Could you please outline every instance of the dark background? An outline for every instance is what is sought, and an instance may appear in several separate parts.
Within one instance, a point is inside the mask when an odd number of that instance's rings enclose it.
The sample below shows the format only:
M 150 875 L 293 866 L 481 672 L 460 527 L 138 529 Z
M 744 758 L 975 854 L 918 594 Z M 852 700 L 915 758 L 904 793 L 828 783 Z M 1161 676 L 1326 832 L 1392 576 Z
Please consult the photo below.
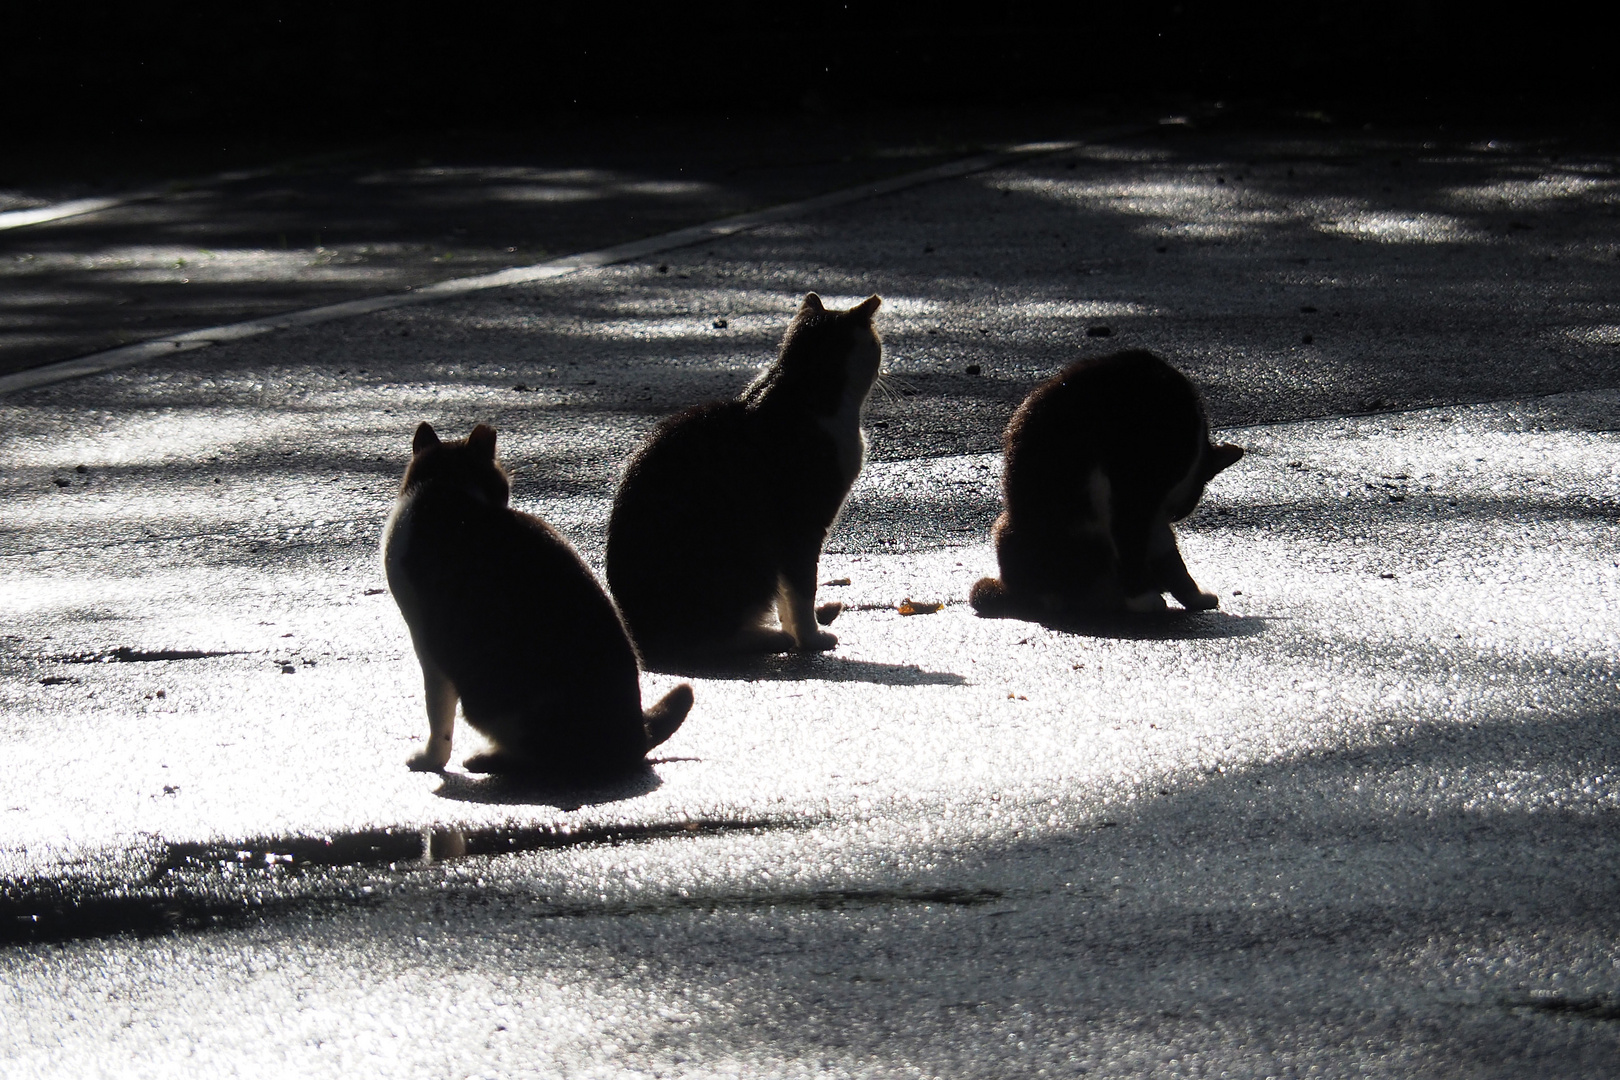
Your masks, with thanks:
M 2 133 L 11 148 L 96 142 L 114 146 L 151 138 L 219 142 L 271 137 L 327 142 L 460 127 L 530 127 L 578 117 L 786 111 L 840 115 L 872 109 L 962 107 L 1002 109 L 1039 103 L 1130 107 L 1185 98 L 1231 99 L 1283 110 L 1329 108 L 1347 120 L 1610 123 L 1617 98 L 1612 26 L 1577 17 L 1573 5 L 1492 6 L 1414 2 L 1247 4 L 1201 2 L 1071 5 L 1054 15 L 1046 4 L 996 0 L 970 18 L 945 16 L 943 8 L 862 3 L 730 2 L 701 5 L 584 3 L 459 4 L 427 9 L 322 3 L 14 5 L 0 47 L 9 86 Z

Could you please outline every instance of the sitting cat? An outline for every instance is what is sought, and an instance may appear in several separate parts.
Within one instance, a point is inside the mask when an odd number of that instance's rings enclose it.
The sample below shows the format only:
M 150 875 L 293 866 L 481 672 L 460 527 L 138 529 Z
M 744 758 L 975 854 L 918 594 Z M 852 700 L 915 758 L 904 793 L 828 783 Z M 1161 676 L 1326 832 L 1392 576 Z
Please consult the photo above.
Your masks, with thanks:
M 382 554 L 389 587 L 408 625 L 423 672 L 430 731 L 427 746 L 408 762 L 414 770 L 437 770 L 449 760 L 458 697 L 468 723 L 488 737 L 495 750 L 468 758 L 465 767 L 474 772 L 533 771 L 566 780 L 583 780 L 631 770 L 680 726 L 694 700 L 689 684 L 677 686 L 647 712 L 642 712 L 637 657 L 617 610 L 571 546 L 542 519 L 509 508 L 510 476 L 495 458 L 496 431 L 479 424 L 467 439 L 442 442 L 425 421 L 414 433 L 412 458 L 382 537 Z
M 1162 359 L 1146 351 L 1134 350 L 1077 361 L 1027 395 L 1005 431 L 1004 508 L 993 529 L 1001 578 L 983 578 L 972 588 L 969 599 L 979 614 L 1043 617 L 1065 613 L 1082 615 L 1165 610 L 1163 592 L 1168 591 L 1188 610 L 1216 608 L 1219 598 L 1200 589 L 1184 566 L 1170 523 L 1185 518 L 1194 510 L 1209 480 L 1243 456 L 1240 446 L 1210 443 L 1203 403 L 1190 381 Z
M 611 512 L 605 561 L 608 582 L 638 646 L 649 663 L 712 659 L 739 652 L 822 651 L 835 647 L 838 638 L 820 628 L 841 610 L 835 603 L 814 608 L 818 561 L 824 540 L 863 464 L 865 444 L 860 412 L 879 374 L 882 345 L 871 321 L 881 299 L 874 295 L 848 311 L 829 310 L 810 292 L 787 331 L 778 358 L 735 399 L 696 406 L 663 421 L 629 463 Z

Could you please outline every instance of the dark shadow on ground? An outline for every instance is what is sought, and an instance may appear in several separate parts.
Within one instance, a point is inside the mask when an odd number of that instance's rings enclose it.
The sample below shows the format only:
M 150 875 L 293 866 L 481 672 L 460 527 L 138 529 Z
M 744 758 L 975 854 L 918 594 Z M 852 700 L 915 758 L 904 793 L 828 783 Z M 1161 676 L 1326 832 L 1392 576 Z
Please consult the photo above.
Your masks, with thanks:
M 670 823 L 469 827 L 442 825 L 425 829 L 381 828 L 323 836 L 251 837 L 204 842 L 165 843 L 155 838 L 148 849 L 113 853 L 98 877 L 0 879 L 0 945 L 241 926 L 272 916 L 346 904 L 367 904 L 374 889 L 364 884 L 378 874 L 407 874 L 446 860 L 607 844 L 612 845 L 741 832 L 754 833 L 800 826 L 769 819 L 692 818 Z M 125 876 L 140 867 L 139 880 Z
M 1251 637 L 1264 633 L 1272 620 L 1264 617 L 1232 615 L 1221 611 L 1194 611 L 1172 608 L 1159 613 L 1103 615 L 1047 614 L 1028 613 L 999 616 L 979 616 L 983 618 L 1002 618 L 1039 624 L 1050 630 L 1085 637 L 1149 641 L 1180 640 L 1208 640 Z
M 966 685 L 968 679 L 957 673 L 928 670 L 912 664 L 895 664 L 844 658 L 830 653 L 768 655 L 709 661 L 660 662 L 648 665 L 648 670 L 691 677 L 730 681 L 788 682 L 810 680 L 833 682 L 855 682 L 894 686 L 942 685 Z
M 651 766 L 644 762 L 628 775 L 592 784 L 575 784 L 538 777 L 512 774 L 474 776 L 450 772 L 441 773 L 442 783 L 433 791 L 436 796 L 452 801 L 498 805 L 549 806 L 568 811 L 632 799 L 656 790 L 663 783 Z

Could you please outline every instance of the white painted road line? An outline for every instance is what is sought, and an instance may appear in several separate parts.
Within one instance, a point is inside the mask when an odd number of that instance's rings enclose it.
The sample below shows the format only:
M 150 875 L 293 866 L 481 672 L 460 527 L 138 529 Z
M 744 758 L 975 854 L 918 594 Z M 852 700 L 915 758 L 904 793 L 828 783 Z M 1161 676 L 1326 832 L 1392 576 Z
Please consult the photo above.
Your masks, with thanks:
M 23 227 L 96 212 L 125 204 L 144 196 L 119 196 L 80 199 L 29 209 L 0 212 L 0 230 Z
M 1073 149 L 1087 142 L 1114 138 L 1140 130 L 1136 126 L 1098 131 L 1085 140 L 1027 143 L 894 177 L 597 250 L 477 276 L 442 281 L 402 292 L 336 303 L 167 336 L 0 376 L 0 395 L 138 364 L 145 360 L 285 329 L 337 320 L 393 308 L 451 298 L 493 288 L 544 281 L 734 235 L 755 228 L 930 183 L 970 175 L 1024 159 Z
M 28 226 L 51 223 L 60 220 L 94 213 L 133 203 L 154 200 L 179 191 L 194 190 L 202 186 L 253 179 L 270 174 L 270 169 L 234 170 L 214 175 L 200 181 L 175 183 L 121 195 L 78 199 L 28 209 L 0 212 L 0 231 Z

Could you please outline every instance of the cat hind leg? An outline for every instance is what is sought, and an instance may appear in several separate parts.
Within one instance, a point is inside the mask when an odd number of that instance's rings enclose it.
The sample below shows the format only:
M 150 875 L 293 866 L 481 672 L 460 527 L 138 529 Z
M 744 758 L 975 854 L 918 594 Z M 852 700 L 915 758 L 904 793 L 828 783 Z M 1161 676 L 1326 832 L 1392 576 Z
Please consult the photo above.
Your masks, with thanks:
M 526 758 L 501 749 L 495 749 L 470 756 L 463 761 L 463 766 L 468 772 L 486 774 L 502 774 L 531 772 L 534 767 L 532 762 Z
M 726 644 L 724 653 L 785 653 L 795 648 L 795 639 L 789 631 L 779 626 L 771 624 L 773 620 L 770 611 L 761 615 L 759 623 L 748 626 L 732 637 Z
M 1132 596 L 1127 596 L 1124 601 L 1124 607 L 1127 612 L 1142 614 L 1162 612 L 1166 611 L 1168 606 L 1162 594 L 1157 592 L 1146 592 Z
M 1014 591 L 1006 582 L 1008 565 L 1014 566 L 1015 574 L 1022 571 L 1029 557 L 1021 533 L 1015 528 L 1010 512 L 1004 510 L 993 525 L 992 536 L 1001 577 L 986 576 L 980 579 L 969 589 L 969 603 L 981 617 L 996 618 L 1010 616 L 1018 605 L 1014 602 Z

